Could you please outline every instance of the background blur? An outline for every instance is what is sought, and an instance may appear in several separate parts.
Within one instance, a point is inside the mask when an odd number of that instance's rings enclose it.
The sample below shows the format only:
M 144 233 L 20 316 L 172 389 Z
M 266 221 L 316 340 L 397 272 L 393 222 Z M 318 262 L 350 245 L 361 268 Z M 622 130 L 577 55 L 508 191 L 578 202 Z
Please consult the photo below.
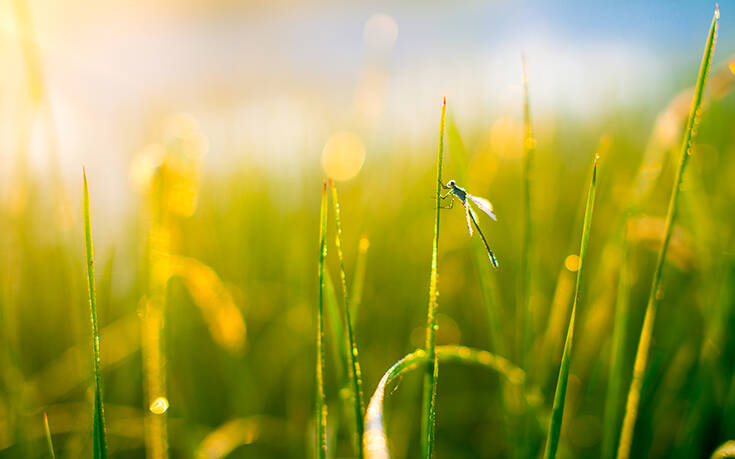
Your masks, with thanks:
M 45 457 L 42 414 L 47 411 L 58 457 L 77 458 L 91 454 L 90 336 L 80 207 L 82 164 L 86 165 L 91 195 L 107 417 L 112 457 L 143 457 L 146 443 L 146 413 L 166 411 L 170 457 L 306 457 L 313 451 L 315 309 L 317 305 L 318 212 L 322 179 L 333 176 L 340 188 L 348 280 L 359 305 L 355 326 L 367 399 L 390 364 L 423 343 L 431 249 L 436 142 L 442 96 L 447 96 L 449 116 L 445 175 L 495 203 L 498 222 L 480 221 L 502 265 L 497 273 L 475 263 L 461 210 L 444 211 L 441 232 L 439 341 L 489 349 L 518 363 L 515 331 L 523 221 L 521 167 L 523 142 L 521 55 L 525 51 L 537 152 L 532 173 L 533 246 L 531 296 L 534 357 L 526 370 L 543 395 L 540 428 L 527 433 L 532 457 L 542 448 L 570 306 L 585 194 L 595 151 L 601 155 L 599 188 L 559 457 L 600 457 L 612 326 L 621 262 L 619 233 L 627 227 L 626 286 L 631 290 L 625 365 L 627 387 L 681 136 L 714 5 L 700 2 L 563 2 L 292 2 L 8 1 L 0 2 L 0 371 L 0 457 Z M 692 163 L 687 172 L 679 227 L 672 242 L 633 452 L 636 457 L 706 457 L 722 442 L 735 436 L 735 344 L 726 332 L 733 328 L 735 155 L 735 8 L 723 2 L 719 36 Z M 437 457 L 504 457 L 518 453 L 512 427 L 519 414 L 503 398 L 497 375 L 449 364 L 442 369 L 438 397 Z M 387 402 L 389 436 L 396 457 L 419 456 L 420 381 L 412 373 Z M 340 408 L 341 367 L 329 332 L 327 368 L 332 453 L 350 457 L 349 412 Z M 162 356 L 153 355 L 155 330 L 150 311 L 159 311 Z M 336 254 L 330 234 L 330 269 L 337 280 Z M 157 390 L 148 375 L 152 370 L 165 385 Z M 492 298 L 483 297 L 481 283 L 491 286 Z M 153 407 L 151 393 L 166 397 Z

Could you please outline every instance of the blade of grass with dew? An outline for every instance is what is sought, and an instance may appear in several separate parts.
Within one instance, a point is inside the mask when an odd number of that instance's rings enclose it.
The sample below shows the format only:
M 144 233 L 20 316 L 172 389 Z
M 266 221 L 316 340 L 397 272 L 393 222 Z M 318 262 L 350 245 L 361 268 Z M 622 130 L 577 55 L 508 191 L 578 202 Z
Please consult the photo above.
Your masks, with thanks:
M 427 315 L 425 350 L 427 354 L 428 363 L 424 377 L 423 388 L 422 422 L 421 429 L 421 445 L 424 459 L 428 459 L 432 456 L 434 437 L 436 388 L 438 376 L 438 364 L 435 351 L 437 326 L 436 319 L 436 310 L 438 306 L 438 259 L 442 180 L 442 171 L 444 148 L 444 142 L 446 111 L 446 98 L 444 98 L 441 111 L 437 158 L 437 169 L 435 213 L 434 234 L 431 264 L 429 299 Z
M 347 332 L 347 343 L 342 343 L 348 346 L 348 353 L 350 368 L 350 375 L 352 384 L 355 419 L 356 443 L 355 445 L 358 457 L 362 458 L 362 450 L 361 446 L 364 430 L 363 417 L 364 409 L 362 395 L 362 387 L 361 374 L 358 356 L 358 350 L 354 336 L 350 311 L 349 300 L 349 293 L 347 285 L 341 236 L 342 232 L 340 217 L 340 209 L 337 190 L 332 180 L 329 178 L 329 185 L 331 190 L 336 226 L 336 237 L 335 241 L 340 265 L 340 272 L 344 301 L 344 321 Z
M 668 207 L 663 239 L 658 254 L 647 305 L 633 368 L 633 377 L 628 393 L 617 456 L 618 459 L 627 459 L 630 455 L 641 390 L 645 373 L 659 297 L 659 290 L 662 273 L 677 211 L 679 197 L 683 177 L 691 150 L 694 133 L 699 118 L 704 88 L 708 75 L 715 44 L 720 10 L 716 7 L 709 32 L 702 60 L 681 148 L 680 159 Z
M 385 459 L 390 457 L 387 444 L 387 440 L 383 423 L 383 406 L 387 385 L 407 372 L 432 361 L 425 350 L 419 349 L 407 355 L 396 363 L 385 373 L 372 396 L 367 410 L 365 423 L 366 429 L 363 445 L 365 457 L 369 459 Z M 435 351 L 436 360 L 443 362 L 455 362 L 483 367 L 497 372 L 504 377 L 510 383 L 517 386 L 522 385 L 526 378 L 525 372 L 504 358 L 486 351 L 457 345 L 436 346 Z M 538 387 L 527 393 L 533 397 L 538 399 Z
M 102 397 L 101 362 L 100 353 L 100 343 L 97 317 L 93 249 L 91 229 L 89 196 L 86 172 L 83 168 L 83 216 L 88 285 L 91 320 L 95 387 L 93 415 L 93 458 L 98 459 L 105 459 L 107 455 L 107 445 L 104 418 L 104 411 Z
M 569 372 L 574 330 L 575 318 L 581 290 L 582 277 L 590 230 L 596 192 L 597 172 L 597 156 L 594 162 L 591 182 L 588 192 L 579 254 L 580 260 L 577 275 L 574 299 L 562 357 L 558 379 L 555 392 L 544 457 L 548 459 L 555 458 L 560 437 Z
M 317 457 L 320 459 L 326 459 L 327 455 L 327 440 L 326 436 L 327 418 L 327 407 L 324 390 L 324 377 L 323 373 L 325 357 L 324 347 L 323 343 L 324 339 L 323 307 L 324 303 L 325 277 L 324 265 L 327 251 L 326 238 L 327 216 L 328 212 L 327 191 L 327 184 L 325 180 L 323 184 L 323 188 L 320 213 L 320 230 L 319 234 L 320 246 L 318 269 L 319 286 L 317 320 L 316 359 L 316 410 L 317 432 Z
M 628 266 L 628 248 L 627 233 L 623 225 L 620 237 L 621 256 L 620 265 L 611 348 L 611 360 L 604 409 L 603 427 L 602 452 L 602 459 L 612 459 L 615 454 L 615 447 L 618 437 L 618 420 L 620 416 L 624 373 L 625 370 L 623 364 L 625 360 L 626 338 L 628 327 L 628 320 L 630 305 L 630 284 Z
M 44 422 L 44 429 L 48 447 L 51 459 L 56 459 L 55 451 L 54 450 L 52 438 L 48 421 L 47 413 L 43 412 Z

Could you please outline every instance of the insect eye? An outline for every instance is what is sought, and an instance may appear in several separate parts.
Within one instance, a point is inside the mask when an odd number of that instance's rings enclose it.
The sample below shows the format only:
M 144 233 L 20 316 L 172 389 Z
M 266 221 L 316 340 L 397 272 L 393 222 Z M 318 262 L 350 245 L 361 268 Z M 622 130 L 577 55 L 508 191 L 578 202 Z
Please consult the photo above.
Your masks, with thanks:
M 455 185 L 455 181 L 453 180 L 449 180 L 451 181 L 448 181 L 447 185 L 450 186 L 450 187 Z

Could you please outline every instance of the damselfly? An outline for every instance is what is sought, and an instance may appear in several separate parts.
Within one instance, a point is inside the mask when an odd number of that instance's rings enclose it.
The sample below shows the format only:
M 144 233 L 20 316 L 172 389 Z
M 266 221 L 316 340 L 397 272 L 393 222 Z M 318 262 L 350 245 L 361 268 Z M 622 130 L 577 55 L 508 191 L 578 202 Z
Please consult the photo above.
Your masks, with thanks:
M 440 183 L 443 189 L 450 190 L 440 198 L 444 199 L 451 198 L 449 206 L 445 208 L 453 208 L 454 197 L 459 198 L 465 209 L 467 223 L 470 236 L 473 235 L 472 223 L 480 235 L 488 254 L 490 260 L 493 266 L 497 268 L 498 266 L 497 260 L 477 222 L 476 214 L 470 205 L 470 201 L 494 220 L 498 220 L 493 212 L 493 205 L 486 199 L 471 195 L 464 189 L 456 185 L 455 180 L 449 180 L 446 185 Z

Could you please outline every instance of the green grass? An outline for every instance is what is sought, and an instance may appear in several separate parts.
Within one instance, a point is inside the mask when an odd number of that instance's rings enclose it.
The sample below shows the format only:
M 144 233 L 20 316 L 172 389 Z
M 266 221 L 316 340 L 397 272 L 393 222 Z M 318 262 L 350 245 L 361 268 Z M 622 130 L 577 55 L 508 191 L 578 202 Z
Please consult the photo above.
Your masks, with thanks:
M 339 344 L 347 345 L 347 352 L 349 364 L 349 373 L 352 384 L 353 399 L 355 422 L 355 432 L 356 436 L 355 447 L 358 457 L 362 457 L 362 445 L 364 430 L 363 417 L 364 409 L 362 395 L 362 386 L 361 373 L 358 356 L 358 350 L 353 331 L 353 324 L 351 316 L 349 298 L 349 291 L 347 285 L 342 246 L 342 230 L 340 218 L 340 208 L 337 189 L 330 178 L 329 183 L 331 190 L 335 216 L 336 228 L 336 236 L 335 240 L 339 260 L 341 281 L 343 294 L 344 308 L 344 326 L 347 331 L 347 341 Z
M 92 332 L 92 351 L 94 375 L 94 383 L 93 432 L 92 438 L 93 442 L 93 458 L 98 459 L 105 459 L 107 455 L 107 443 L 102 390 L 102 385 L 100 347 L 100 337 L 98 329 L 93 248 L 91 227 L 90 206 L 86 170 L 83 170 L 83 210 L 84 232 L 88 287 Z
M 394 364 L 382 377 L 369 403 L 366 415 L 366 430 L 364 446 L 364 456 L 369 459 L 385 459 L 390 457 L 384 422 L 383 408 L 387 386 L 393 381 L 410 371 L 424 365 L 428 365 L 432 361 L 425 350 L 419 349 L 407 355 Z M 469 365 L 477 365 L 497 372 L 513 385 L 520 386 L 526 381 L 525 372 L 502 357 L 493 354 L 487 351 L 460 346 L 437 346 L 435 350 L 435 360 L 448 363 L 453 362 Z
M 579 260 L 574 298 L 562 356 L 560 368 L 553 403 L 544 456 L 547 459 L 555 458 L 560 439 L 568 382 L 576 314 L 581 292 L 583 271 L 589 239 L 597 184 L 597 157 L 594 162 L 591 181 L 586 202 L 580 247 Z
M 709 31 L 703 56 L 680 151 L 680 158 L 668 207 L 663 237 L 656 261 L 643 324 L 638 344 L 633 370 L 633 378 L 628 393 L 617 457 L 619 459 L 627 459 L 630 455 L 643 382 L 647 366 L 648 357 L 659 298 L 659 292 L 662 274 L 677 212 L 683 177 L 689 159 L 692 153 L 692 142 L 696 126 L 699 120 L 703 94 L 710 67 L 716 39 L 719 16 L 719 10 L 716 9 Z
M 44 412 L 43 416 L 44 420 L 44 432 L 46 437 L 49 453 L 50 459 L 56 459 L 56 457 L 51 434 L 47 414 Z
M 422 452 L 425 459 L 431 458 L 433 450 L 436 415 L 436 388 L 438 376 L 438 364 L 435 353 L 437 324 L 436 317 L 436 311 L 438 307 L 438 266 L 439 234 L 442 182 L 442 174 L 446 112 L 446 97 L 442 104 L 439 133 L 437 160 L 435 212 L 433 245 L 432 252 L 429 291 L 429 301 L 427 311 L 425 346 L 428 362 L 425 372 L 423 388 L 422 423 Z
M 319 238 L 320 244 L 318 268 L 319 287 L 317 317 L 316 358 L 316 416 L 317 434 L 316 439 L 317 457 L 323 459 L 327 458 L 327 438 L 326 434 L 327 424 L 327 407 L 324 389 L 324 366 L 325 362 L 324 351 L 324 322 L 323 318 L 325 282 L 325 260 L 327 252 L 326 236 L 328 208 L 327 184 L 325 180 L 323 187 L 320 215 Z

